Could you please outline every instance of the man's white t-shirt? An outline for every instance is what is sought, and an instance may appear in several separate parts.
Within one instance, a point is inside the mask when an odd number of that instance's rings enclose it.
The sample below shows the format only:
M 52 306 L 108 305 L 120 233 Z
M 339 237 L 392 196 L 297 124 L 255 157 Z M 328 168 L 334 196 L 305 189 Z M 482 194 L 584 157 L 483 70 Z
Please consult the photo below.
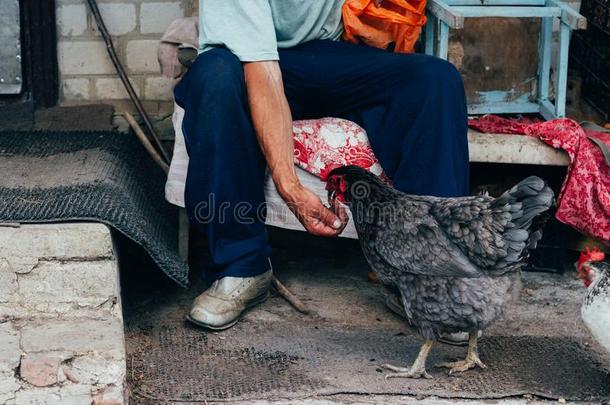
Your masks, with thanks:
M 243 62 L 279 60 L 277 49 L 292 47 L 302 43 L 317 39 L 338 40 L 343 32 L 343 27 L 341 17 L 342 7 L 345 0 L 200 0 L 200 26 L 199 51 L 204 52 L 219 46 L 227 48 Z

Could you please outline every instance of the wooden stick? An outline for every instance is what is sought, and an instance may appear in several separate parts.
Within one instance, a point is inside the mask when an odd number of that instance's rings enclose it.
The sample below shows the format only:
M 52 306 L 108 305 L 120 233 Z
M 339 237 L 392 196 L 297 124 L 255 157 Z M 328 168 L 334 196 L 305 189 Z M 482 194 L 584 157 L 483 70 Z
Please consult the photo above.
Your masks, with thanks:
M 131 83 L 118 57 L 111 38 L 97 5 L 96 0 L 85 0 L 95 20 L 101 35 L 106 45 L 108 54 L 130 98 L 139 114 L 142 118 L 149 132 L 151 137 L 155 144 L 157 153 L 162 157 L 162 161 L 169 163 L 170 159 L 168 154 L 164 149 L 160 140 L 144 108 Z
M 153 159 L 163 170 L 167 174 L 169 171 L 169 167 L 158 153 L 149 140 L 146 136 L 142 129 L 133 116 L 128 112 L 124 112 L 123 115 L 130 126 L 133 130 L 135 134 L 138 139 L 143 145 L 149 154 Z
M 275 287 L 279 295 L 283 298 L 297 310 L 301 313 L 305 314 L 309 314 L 310 310 L 289 290 L 273 275 L 272 280 L 273 286 Z

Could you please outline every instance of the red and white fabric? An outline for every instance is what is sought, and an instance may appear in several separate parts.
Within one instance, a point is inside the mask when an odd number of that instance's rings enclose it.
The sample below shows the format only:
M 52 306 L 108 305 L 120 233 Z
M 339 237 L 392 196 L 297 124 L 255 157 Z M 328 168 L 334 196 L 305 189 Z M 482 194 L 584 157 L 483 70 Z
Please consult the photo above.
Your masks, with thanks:
M 323 119 L 295 121 L 293 125 L 294 143 L 294 161 L 296 165 L 324 180 L 325 180 L 332 169 L 346 165 L 356 165 L 366 169 L 379 176 L 387 179 L 379 163 L 372 150 L 366 133 L 363 128 L 348 120 L 333 118 L 321 118 Z
M 558 220 L 571 226 L 582 233 L 595 237 L 605 243 L 610 245 L 610 167 L 606 161 L 601 149 L 588 137 L 592 137 L 610 147 L 610 134 L 596 131 L 585 130 L 576 122 L 570 119 L 557 119 L 545 122 L 517 120 L 488 115 L 483 117 L 469 120 L 469 126 L 482 132 L 493 133 L 518 134 L 537 137 L 552 147 L 565 150 L 570 157 L 570 164 L 558 200 L 558 209 L 556 215 Z

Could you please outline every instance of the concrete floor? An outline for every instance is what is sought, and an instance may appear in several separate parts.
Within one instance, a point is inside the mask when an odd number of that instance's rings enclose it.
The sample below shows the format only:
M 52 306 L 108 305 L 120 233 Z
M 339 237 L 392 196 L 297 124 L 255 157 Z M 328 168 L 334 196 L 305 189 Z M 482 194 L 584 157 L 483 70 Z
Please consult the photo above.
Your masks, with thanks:
M 233 339 L 236 333 L 243 333 L 262 324 L 282 332 L 282 325 L 296 321 L 315 327 L 326 325 L 365 330 L 375 329 L 410 334 L 403 320 L 389 311 L 384 305 L 384 289 L 367 281 L 368 267 L 360 252 L 357 241 L 317 239 L 298 232 L 275 231 L 270 234 L 274 252 L 273 260 L 276 274 L 312 311 L 312 315 L 304 316 L 296 313 L 282 298 L 274 296 L 262 305 L 249 312 L 237 327 L 231 333 L 210 335 L 209 339 Z M 570 338 L 578 342 L 603 364 L 606 369 L 610 369 L 610 357 L 591 338 L 580 320 L 580 306 L 585 290 L 572 274 L 523 273 L 519 299 L 508 308 L 504 317 L 484 333 L 488 337 L 501 336 L 505 337 L 540 336 Z M 126 277 L 124 289 L 126 323 L 140 322 L 142 318 L 151 317 L 151 325 L 160 320 L 175 319 L 175 323 L 180 323 L 188 308 L 190 301 L 205 287 L 198 281 L 187 291 L 175 288 L 162 278 L 134 276 L 133 274 Z M 530 395 L 489 400 L 471 400 L 447 397 L 443 399 L 426 394 L 415 395 L 345 394 L 320 395 L 315 393 L 302 396 L 261 401 L 252 396 L 245 402 L 221 401 L 242 404 L 312 404 L 360 403 L 440 405 L 461 404 L 525 404 L 554 403 L 558 402 Z M 127 327 L 128 353 L 130 345 L 139 344 Z M 134 396 L 131 403 L 153 403 Z M 193 252 L 196 257 L 199 248 L 195 246 Z M 438 370 L 434 377 L 443 378 Z M 448 350 L 439 346 L 440 353 Z

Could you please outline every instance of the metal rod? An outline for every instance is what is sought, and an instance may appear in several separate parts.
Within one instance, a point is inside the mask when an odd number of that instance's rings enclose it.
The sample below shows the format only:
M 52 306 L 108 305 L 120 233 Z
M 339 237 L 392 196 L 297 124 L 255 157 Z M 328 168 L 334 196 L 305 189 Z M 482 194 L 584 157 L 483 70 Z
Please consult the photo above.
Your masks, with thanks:
M 107 51 L 112 62 L 130 98 L 143 121 L 158 152 L 163 159 L 165 163 L 169 163 L 170 159 L 168 154 L 163 147 L 161 142 L 139 98 L 135 92 L 133 87 L 120 61 L 114 48 L 111 36 L 108 32 L 98 8 L 96 0 L 86 0 L 92 14 L 95 20 L 99 30 L 106 44 Z

